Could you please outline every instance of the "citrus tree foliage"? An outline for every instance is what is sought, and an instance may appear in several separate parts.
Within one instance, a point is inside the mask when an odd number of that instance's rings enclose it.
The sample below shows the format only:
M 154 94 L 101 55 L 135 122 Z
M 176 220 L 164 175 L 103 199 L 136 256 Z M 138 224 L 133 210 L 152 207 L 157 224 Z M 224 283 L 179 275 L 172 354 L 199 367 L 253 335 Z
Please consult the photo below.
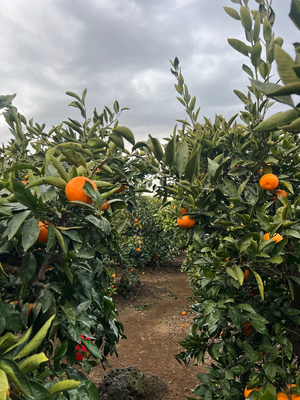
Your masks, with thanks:
M 0 260 L 1 264 L 0 285 L 1 296 L 0 307 L 0 333 L 18 332 L 31 327 L 33 333 L 37 332 L 49 317 L 56 316 L 41 350 L 55 361 L 47 366 L 55 374 L 66 373 L 70 379 L 86 379 L 85 375 L 71 367 L 75 362 L 80 363 L 88 372 L 99 360 L 105 364 L 107 355 L 117 353 L 115 345 L 123 335 L 123 327 L 117 318 L 117 311 L 112 298 L 114 291 L 111 287 L 112 273 L 109 262 L 113 259 L 122 262 L 121 250 L 117 238 L 117 227 L 111 226 L 111 218 L 116 211 L 126 207 L 130 210 L 135 202 L 135 192 L 130 182 L 135 174 L 141 173 L 124 147 L 124 139 L 132 145 L 136 142 L 129 128 L 117 125 L 120 112 L 118 101 L 114 103 L 113 112 L 106 106 L 100 115 L 95 109 L 92 119 L 87 117 L 85 105 L 86 89 L 81 97 L 74 93 L 66 92 L 74 99 L 70 105 L 79 109 L 83 122 L 69 119 L 45 133 L 45 125 L 33 124 L 32 119 L 28 122 L 10 102 L 14 96 L 4 96 L 0 98 L 6 120 L 13 136 L 8 145 L 1 149 L 0 208 Z M 75 177 L 88 177 L 97 189 L 88 181 L 81 190 L 91 199 L 90 204 L 80 201 L 69 201 L 65 192 L 66 185 Z M 86 348 L 89 357 L 76 357 L 75 344 Z M 53 353 L 53 338 L 59 341 Z M 40 237 L 41 228 L 46 236 Z M 59 363 L 63 357 L 68 362 Z
M 243 399 L 244 389 L 260 389 L 251 392 L 249 399 L 276 399 L 276 393 L 289 390 L 287 384 L 297 383 L 296 391 L 300 389 L 296 377 L 299 366 L 300 280 L 299 269 L 300 265 L 299 242 L 300 235 L 299 212 L 300 193 L 299 178 L 299 137 L 297 128 L 298 110 L 293 104 L 290 95 L 297 92 L 298 77 L 297 72 L 298 48 L 296 44 L 296 61 L 292 60 L 281 48 L 284 40 L 275 37 L 273 30 L 275 14 L 269 1 L 258 0 L 258 10 L 250 11 L 248 1 L 232 0 L 238 8 L 224 7 L 228 15 L 240 21 L 245 32 L 246 43 L 235 39 L 229 39 L 229 44 L 249 59 L 242 67 L 251 78 L 248 95 L 235 91 L 245 105 L 245 110 L 240 113 L 241 123 L 235 121 L 237 114 L 227 122 L 222 116 L 216 116 L 214 123 L 207 119 L 202 125 L 197 120 L 199 109 L 195 110 L 196 98 L 190 96 L 176 57 L 170 70 L 178 81 L 175 87 L 190 120 L 179 120 L 183 129 L 175 129 L 164 148 L 153 143 L 155 156 L 162 166 L 162 190 L 173 196 L 198 223 L 189 232 L 193 239 L 185 268 L 190 275 L 196 302 L 192 307 L 197 313 L 190 333 L 181 344 L 186 349 L 175 357 L 184 364 L 204 362 L 206 352 L 213 358 L 207 374 L 198 374 L 201 384 L 194 392 L 195 396 L 205 399 Z M 269 98 L 292 105 L 292 110 L 262 120 L 271 104 Z M 262 176 L 271 173 L 279 178 L 279 191 L 263 189 L 259 183 Z M 299 26 L 300 1 L 292 1 L 290 18 Z M 270 83 L 271 69 L 274 60 L 284 86 Z M 173 212 L 180 218 L 180 207 Z M 288 123 L 296 128 L 289 130 Z
M 44 352 L 33 354 L 41 344 L 45 338 L 55 316 L 53 315 L 33 337 L 32 332 L 32 326 L 27 330 L 24 335 L 18 338 L 9 331 L 0 336 L 0 398 L 6 400 L 7 396 L 11 398 L 20 398 L 33 399 L 42 398 L 52 400 L 59 398 L 60 392 L 65 392 L 72 391 L 73 395 L 82 396 L 87 396 L 91 399 L 96 399 L 95 390 L 97 394 L 97 388 L 90 382 L 86 380 L 82 382 L 72 379 L 67 379 L 60 381 L 53 379 L 48 379 L 47 383 L 40 379 L 41 375 L 36 373 L 39 368 L 50 360 Z M 52 374 L 47 372 L 43 374 L 48 377 Z
M 113 220 L 118 227 L 121 251 L 123 258 L 123 276 L 120 283 L 120 288 L 123 293 L 127 295 L 131 284 L 139 285 L 136 268 L 147 267 L 157 268 L 164 263 L 172 259 L 186 247 L 187 242 L 185 233 L 178 229 L 176 222 L 170 213 L 162 206 L 162 202 L 159 198 L 150 196 L 138 195 L 136 201 L 136 203 L 131 213 L 126 210 L 121 210 L 115 215 Z

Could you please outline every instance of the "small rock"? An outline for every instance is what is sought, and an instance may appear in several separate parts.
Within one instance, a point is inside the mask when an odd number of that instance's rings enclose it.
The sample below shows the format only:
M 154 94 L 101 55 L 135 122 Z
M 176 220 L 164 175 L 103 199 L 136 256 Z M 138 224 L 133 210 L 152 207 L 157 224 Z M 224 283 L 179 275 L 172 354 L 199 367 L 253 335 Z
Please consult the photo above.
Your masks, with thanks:
M 103 382 L 101 382 L 98 388 L 99 392 L 99 400 L 162 400 L 168 392 L 167 384 L 158 377 L 149 373 L 144 373 L 135 367 L 129 367 L 127 368 L 117 368 L 110 371 L 104 378 Z

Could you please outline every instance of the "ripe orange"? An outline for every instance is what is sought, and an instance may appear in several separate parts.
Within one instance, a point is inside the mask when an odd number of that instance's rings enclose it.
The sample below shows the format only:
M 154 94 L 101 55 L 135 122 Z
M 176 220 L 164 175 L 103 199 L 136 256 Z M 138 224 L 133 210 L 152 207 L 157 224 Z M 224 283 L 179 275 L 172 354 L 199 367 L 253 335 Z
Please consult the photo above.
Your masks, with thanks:
M 137 252 L 141 251 L 141 248 L 137 248 L 136 250 Z
M 265 190 L 272 190 L 276 189 L 279 183 L 279 181 L 276 175 L 272 174 L 264 174 L 260 179 L 259 183 L 261 187 Z
M 276 242 L 277 243 L 281 241 L 282 239 L 283 241 L 283 237 L 279 234 L 274 234 L 272 238 L 271 239 L 271 240 Z M 270 239 L 269 233 L 265 233 L 267 234 L 264 234 L 264 239 L 265 241 Z
M 177 218 L 177 223 L 179 227 L 184 228 L 192 228 L 195 224 L 196 223 L 195 219 L 191 218 L 189 218 L 189 215 L 185 215 L 181 217 L 183 218 Z
M 39 221 L 39 234 L 37 239 L 36 242 L 40 242 L 44 243 L 47 242 L 48 237 L 48 233 L 47 224 L 41 221 Z
M 228 257 L 224 260 L 227 262 L 229 262 L 229 257 Z
M 264 234 L 264 241 L 265 241 L 269 240 L 270 236 L 269 237 L 269 233 L 265 233 L 267 234 Z
M 249 271 L 246 269 L 244 272 L 244 279 L 248 278 L 249 274 Z
M 28 314 L 28 317 L 32 316 L 31 315 L 31 314 L 33 307 L 34 304 L 32 303 L 30 303 Z
M 142 241 L 140 240 L 139 239 L 138 244 L 142 244 Z
M 279 189 L 277 189 L 273 192 L 278 196 L 288 197 L 287 196 L 287 192 L 283 190 Z
M 112 273 L 114 274 L 110 275 L 114 278 L 116 277 L 116 274 Z
M 137 235 L 137 239 L 140 239 L 139 235 L 138 237 Z
M 137 219 L 136 218 L 134 222 L 136 223 L 140 220 Z
M 96 191 L 98 189 L 97 188 L 96 184 L 89 179 L 83 176 L 77 176 L 79 177 L 75 177 L 69 181 L 65 188 L 65 192 L 66 196 L 69 201 L 79 201 L 88 204 L 92 204 L 92 199 L 83 191 L 83 187 L 86 181 L 90 182 Z
M 159 258 L 162 256 L 160 255 L 156 256 Z
M 183 310 L 182 315 L 186 315 L 188 314 L 184 311 Z
M 276 396 L 277 400 L 289 400 L 288 394 L 287 396 L 285 393 L 281 392 L 277 393 Z
M 10 386 L 8 383 L 8 387 L 7 396 L 10 397 Z
M 115 193 L 120 193 L 126 190 L 127 186 L 125 184 L 121 184 L 121 188 L 116 191 Z
M 252 389 L 248 389 L 247 385 L 244 390 L 244 397 L 247 398 L 252 391 L 258 391 L 259 389 L 260 388 L 256 387 Z
M 185 323 L 184 325 L 183 323 L 179 326 L 184 327 L 185 327 Z
M 106 200 L 105 200 L 103 205 L 102 203 L 101 210 L 103 210 L 105 211 L 109 209 L 110 205 L 111 204 L 106 204 L 109 202 Z
M 250 321 L 249 321 L 245 323 L 242 328 L 243 333 L 247 336 L 250 336 L 252 332 L 252 326 Z
M 279 242 L 284 239 L 283 238 L 280 234 L 275 234 L 271 239 L 272 241 L 276 241 L 277 244 Z
M 142 275 L 145 275 L 145 272 L 142 272 Z
M 182 207 L 180 212 L 182 216 L 183 215 L 187 213 L 189 211 L 187 209 L 183 208 Z

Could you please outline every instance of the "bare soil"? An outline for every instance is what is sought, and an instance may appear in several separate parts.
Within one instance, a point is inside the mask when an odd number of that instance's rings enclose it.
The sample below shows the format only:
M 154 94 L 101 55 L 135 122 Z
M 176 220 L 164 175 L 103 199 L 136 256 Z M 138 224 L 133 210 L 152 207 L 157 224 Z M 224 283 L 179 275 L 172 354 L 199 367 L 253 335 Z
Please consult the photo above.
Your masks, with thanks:
M 191 389 L 195 388 L 199 383 L 195 374 L 206 372 L 204 366 L 183 367 L 173 356 L 184 350 L 179 344 L 188 333 L 193 322 L 194 313 L 191 309 L 192 301 L 187 299 L 192 295 L 186 275 L 180 271 L 180 261 L 176 263 L 167 265 L 155 270 L 145 269 L 145 275 L 142 275 L 140 270 L 141 285 L 133 290 L 133 295 L 130 299 L 126 299 L 120 295 L 115 296 L 120 319 L 124 325 L 125 334 L 128 339 L 122 339 L 117 346 L 119 357 L 114 356 L 109 358 L 110 368 L 103 369 L 101 365 L 94 368 L 88 378 L 98 385 L 105 375 L 112 369 L 134 366 L 144 372 L 155 374 L 165 381 L 169 389 L 169 393 L 163 400 L 183 400 L 192 395 Z M 182 311 L 187 311 L 187 315 L 183 316 Z M 181 324 L 186 325 L 181 328 Z

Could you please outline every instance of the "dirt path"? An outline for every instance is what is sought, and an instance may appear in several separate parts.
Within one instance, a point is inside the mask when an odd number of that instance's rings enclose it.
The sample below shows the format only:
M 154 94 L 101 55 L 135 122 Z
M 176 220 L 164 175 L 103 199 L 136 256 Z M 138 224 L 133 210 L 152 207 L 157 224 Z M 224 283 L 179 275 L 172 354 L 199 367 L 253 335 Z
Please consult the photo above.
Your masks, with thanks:
M 121 340 L 118 346 L 119 358 L 114 357 L 108 358 L 111 368 L 120 368 L 134 366 L 144 372 L 149 372 L 158 376 L 165 381 L 169 389 L 169 394 L 164 400 L 183 400 L 192 395 L 191 389 L 196 387 L 199 382 L 196 377 L 197 373 L 206 372 L 203 366 L 186 368 L 178 363 L 174 358 L 174 354 L 178 353 L 184 349 L 178 344 L 188 333 L 193 321 L 194 314 L 191 309 L 192 301 L 186 300 L 191 294 L 185 274 L 181 272 L 178 266 L 174 267 L 166 266 L 154 271 L 146 269 L 146 274 L 141 276 L 141 285 L 133 291 L 133 297 L 127 300 L 120 296 L 116 296 L 117 305 L 120 319 L 124 325 L 125 333 L 128 339 Z M 103 371 L 101 366 L 96 366 L 88 377 L 98 385 L 110 368 Z M 186 311 L 188 315 L 182 316 L 182 311 Z M 182 322 L 186 327 L 181 327 Z

